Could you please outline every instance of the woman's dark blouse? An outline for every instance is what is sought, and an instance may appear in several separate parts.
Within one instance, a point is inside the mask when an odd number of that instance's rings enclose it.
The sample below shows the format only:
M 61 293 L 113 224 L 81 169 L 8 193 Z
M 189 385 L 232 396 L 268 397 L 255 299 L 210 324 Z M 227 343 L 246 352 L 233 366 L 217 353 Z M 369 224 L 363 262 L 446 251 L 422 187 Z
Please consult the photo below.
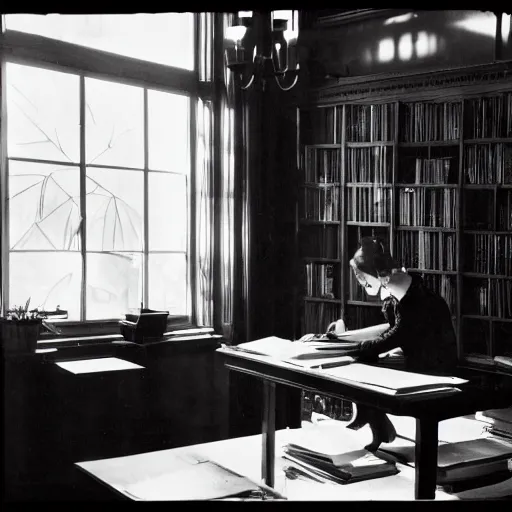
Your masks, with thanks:
M 382 311 L 390 326 L 385 332 L 375 339 L 365 340 L 360 343 L 360 360 L 374 361 L 379 354 L 400 347 L 404 354 L 407 368 L 413 371 L 422 372 L 449 372 L 457 365 L 457 356 L 456 339 L 448 306 L 443 298 L 425 286 L 422 277 L 411 275 L 412 281 L 406 293 L 400 301 L 393 297 L 388 297 L 384 300 Z

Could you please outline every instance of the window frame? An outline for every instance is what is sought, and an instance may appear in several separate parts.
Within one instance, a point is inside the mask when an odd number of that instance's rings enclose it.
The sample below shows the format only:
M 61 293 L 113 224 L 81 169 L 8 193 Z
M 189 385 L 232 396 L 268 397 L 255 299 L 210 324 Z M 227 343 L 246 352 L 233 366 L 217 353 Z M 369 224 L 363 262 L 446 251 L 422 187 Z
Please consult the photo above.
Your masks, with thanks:
M 143 96 L 147 97 L 147 89 L 189 96 L 189 111 L 190 171 L 188 187 L 188 213 L 189 229 L 187 247 L 190 316 L 180 315 L 168 316 L 168 330 L 177 329 L 195 328 L 197 315 L 196 271 L 196 206 L 195 202 L 196 148 L 196 133 L 197 127 L 196 108 L 198 99 L 211 98 L 214 84 L 200 80 L 199 69 L 199 14 L 194 12 L 194 70 L 188 70 L 141 60 L 45 37 L 6 29 L 2 19 L 2 30 L 0 34 L 0 61 L 1 67 L 0 100 L 0 129 L 6 118 L 5 71 L 7 62 L 38 67 L 49 70 L 79 75 L 81 83 L 86 77 L 146 88 Z M 6 214 L 2 216 L 0 239 L 1 261 L 0 315 L 4 313 L 4 307 L 9 288 L 9 257 L 10 249 L 8 244 L 9 214 L 7 210 L 8 186 L 8 175 L 7 135 L 5 129 L 1 129 L 0 148 L 0 192 L 0 210 Z M 119 334 L 118 319 L 59 321 L 60 337 L 111 335 Z M 41 339 L 57 338 L 54 334 L 42 332 Z M 147 220 L 143 230 L 147 230 Z M 145 125 L 148 118 L 145 112 Z

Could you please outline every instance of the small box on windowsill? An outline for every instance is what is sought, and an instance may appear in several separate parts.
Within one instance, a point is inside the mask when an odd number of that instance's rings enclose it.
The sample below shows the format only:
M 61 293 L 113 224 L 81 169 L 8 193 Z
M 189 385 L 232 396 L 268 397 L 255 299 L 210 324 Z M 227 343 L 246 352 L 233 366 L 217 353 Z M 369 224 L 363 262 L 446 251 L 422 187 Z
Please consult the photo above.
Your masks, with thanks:
M 125 315 L 125 320 L 120 320 L 120 330 L 125 340 L 137 343 L 147 343 L 161 339 L 167 327 L 168 311 L 157 311 L 145 308 L 143 309 L 138 309 Z

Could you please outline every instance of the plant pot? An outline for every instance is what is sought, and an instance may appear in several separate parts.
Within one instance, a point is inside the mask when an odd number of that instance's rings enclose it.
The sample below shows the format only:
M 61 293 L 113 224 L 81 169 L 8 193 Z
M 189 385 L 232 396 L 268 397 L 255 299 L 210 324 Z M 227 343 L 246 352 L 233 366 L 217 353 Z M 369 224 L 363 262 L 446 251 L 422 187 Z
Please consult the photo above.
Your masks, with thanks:
M 42 323 L 42 319 L 18 320 L 14 320 L 0 319 L 0 343 L 4 354 L 22 354 L 35 353 Z

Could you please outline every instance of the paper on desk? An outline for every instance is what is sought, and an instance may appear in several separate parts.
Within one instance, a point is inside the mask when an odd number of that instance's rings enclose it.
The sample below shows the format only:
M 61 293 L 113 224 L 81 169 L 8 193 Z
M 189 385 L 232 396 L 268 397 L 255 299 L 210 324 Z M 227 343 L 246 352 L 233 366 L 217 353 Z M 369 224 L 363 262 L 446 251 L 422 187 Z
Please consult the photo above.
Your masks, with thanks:
M 333 357 L 338 357 L 342 355 L 346 355 L 355 348 L 354 344 L 349 342 L 330 343 L 322 342 L 309 342 L 293 341 L 273 336 L 243 343 L 231 348 L 235 350 L 254 354 L 267 356 L 281 360 L 298 359 L 298 360 L 317 359 L 323 359 Z
M 372 339 L 379 336 L 391 326 L 387 324 L 380 324 L 371 326 L 364 328 L 353 330 L 346 331 L 337 335 L 341 342 L 343 340 L 350 341 L 361 341 L 365 340 Z
M 126 485 L 125 490 L 136 499 L 144 501 L 172 501 L 205 500 L 219 499 L 224 497 L 231 496 L 259 489 L 258 485 L 247 478 L 236 474 L 211 461 L 207 461 L 184 468 L 140 481 L 134 484 Z
M 342 366 L 353 363 L 356 360 L 351 356 L 340 356 L 338 357 L 333 357 L 317 359 L 285 359 L 284 361 L 303 368 L 312 369 L 326 368 L 333 367 Z
M 57 362 L 56 364 L 65 370 L 75 374 L 82 374 L 103 372 L 116 371 L 135 369 L 145 369 L 142 366 L 122 359 L 111 357 L 104 357 L 106 358 L 101 358 L 61 362 Z
M 356 363 L 347 366 L 323 369 L 322 373 L 345 380 L 349 380 L 358 383 L 388 389 L 397 393 L 408 393 L 414 391 L 425 390 L 459 385 L 469 382 L 466 380 L 449 376 L 438 376 L 409 372 L 388 368 L 378 367 Z

